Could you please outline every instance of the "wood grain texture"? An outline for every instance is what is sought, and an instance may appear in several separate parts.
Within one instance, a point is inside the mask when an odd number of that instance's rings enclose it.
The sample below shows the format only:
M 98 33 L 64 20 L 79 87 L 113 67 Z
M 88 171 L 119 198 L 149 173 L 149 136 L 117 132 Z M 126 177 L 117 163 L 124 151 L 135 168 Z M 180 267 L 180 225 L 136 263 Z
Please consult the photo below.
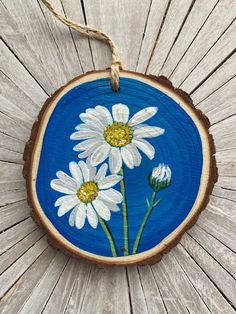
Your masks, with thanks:
M 197 225 L 188 231 L 179 245 L 166 255 L 158 265 L 110 269 L 105 269 L 66 257 L 49 246 L 42 234 L 29 216 L 30 211 L 26 204 L 25 186 L 21 173 L 23 161 L 22 156 L 25 144 L 29 136 L 32 123 L 46 98 L 58 88 L 76 75 L 90 70 L 106 68 L 110 63 L 109 50 L 102 44 L 87 40 L 59 23 L 47 12 L 38 0 L 0 0 L 0 7 L 0 74 L 1 84 L 0 99 L 0 160 L 1 164 L 0 189 L 1 232 L 0 237 L 0 290 L 2 298 L 0 305 L 0 313 L 27 313 L 35 305 L 35 313 L 51 313 L 56 308 L 58 313 L 198 313 L 235 313 L 235 262 L 236 245 L 235 228 L 236 178 L 235 174 L 236 154 L 235 75 L 236 71 L 235 40 L 236 1 L 221 0 L 217 1 L 147 0 L 138 2 L 134 0 L 120 1 L 90 0 L 53 0 L 53 4 L 69 18 L 96 26 L 109 33 L 119 46 L 126 69 L 170 76 L 174 83 L 190 93 L 196 106 L 208 116 L 212 124 L 211 131 L 214 137 L 219 178 L 207 208 L 200 216 Z

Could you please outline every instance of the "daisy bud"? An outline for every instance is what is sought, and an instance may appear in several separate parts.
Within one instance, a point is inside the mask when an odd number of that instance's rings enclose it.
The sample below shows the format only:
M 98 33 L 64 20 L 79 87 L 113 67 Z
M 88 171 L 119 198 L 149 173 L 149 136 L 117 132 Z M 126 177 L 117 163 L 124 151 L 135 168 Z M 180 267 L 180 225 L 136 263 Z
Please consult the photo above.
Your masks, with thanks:
M 155 167 L 154 167 L 148 179 L 149 179 L 149 183 L 152 189 L 156 192 L 160 191 L 161 189 L 169 187 L 171 180 L 171 171 L 168 165 L 162 163 Z

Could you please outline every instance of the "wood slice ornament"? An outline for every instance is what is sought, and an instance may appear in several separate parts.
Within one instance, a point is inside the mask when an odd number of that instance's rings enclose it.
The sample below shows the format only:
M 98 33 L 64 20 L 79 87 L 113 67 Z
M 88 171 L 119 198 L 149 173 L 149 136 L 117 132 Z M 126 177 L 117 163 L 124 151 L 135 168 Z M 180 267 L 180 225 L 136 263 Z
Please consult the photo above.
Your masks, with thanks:
M 77 77 L 54 93 L 45 103 L 32 129 L 31 137 L 26 146 L 24 156 L 25 162 L 24 173 L 27 183 L 28 200 L 35 220 L 46 229 L 52 244 L 68 254 L 102 264 L 113 265 L 144 264 L 156 262 L 179 241 L 184 232 L 195 223 L 198 216 L 207 203 L 217 176 L 214 155 L 215 151 L 212 137 L 209 133 L 209 120 L 193 106 L 191 98 L 184 92 L 173 87 L 170 81 L 163 77 L 148 76 L 139 73 L 121 70 L 118 50 L 112 40 L 105 34 L 91 28 L 75 24 L 58 14 L 47 1 L 43 0 L 44 4 L 64 23 L 88 36 L 106 41 L 112 49 L 113 62 L 110 70 L 94 71 Z

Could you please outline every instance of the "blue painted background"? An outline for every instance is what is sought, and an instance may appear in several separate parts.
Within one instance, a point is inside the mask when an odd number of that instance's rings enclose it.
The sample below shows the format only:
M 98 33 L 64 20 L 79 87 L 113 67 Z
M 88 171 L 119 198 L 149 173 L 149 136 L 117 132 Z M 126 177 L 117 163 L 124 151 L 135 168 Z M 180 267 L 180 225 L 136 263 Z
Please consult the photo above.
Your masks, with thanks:
M 78 115 L 89 107 L 93 107 L 99 104 L 111 109 L 112 105 L 118 103 L 123 103 L 129 106 L 132 115 L 141 109 L 150 106 L 156 106 L 160 109 L 152 119 L 148 120 L 148 124 L 158 126 L 165 129 L 164 135 L 149 140 L 154 146 L 156 150 L 155 158 L 151 161 L 142 153 L 142 161 L 141 166 L 132 170 L 125 168 L 125 178 L 127 193 L 130 247 L 132 249 L 137 232 L 147 208 L 146 197 L 150 198 L 152 191 L 146 178 L 154 166 L 161 162 L 168 164 L 172 171 L 173 176 L 171 186 L 158 194 L 162 201 L 160 205 L 154 209 L 145 227 L 138 251 L 142 252 L 155 246 L 170 233 L 185 219 L 192 207 L 198 192 L 202 168 L 202 155 L 201 140 L 197 129 L 191 119 L 177 103 L 160 91 L 148 85 L 132 79 L 120 78 L 120 91 L 116 94 L 110 89 L 110 79 L 102 79 L 92 82 L 83 84 L 75 88 L 62 97 L 50 118 L 44 138 L 37 179 L 36 186 L 39 201 L 48 218 L 60 233 L 73 244 L 84 250 L 100 255 L 111 256 L 109 244 L 99 224 L 95 231 L 87 222 L 82 230 L 70 227 L 68 221 L 69 213 L 59 218 L 54 203 L 61 193 L 55 191 L 50 188 L 50 181 L 55 178 L 56 171 L 62 170 L 69 174 L 68 165 L 70 161 L 78 161 L 77 153 L 72 148 L 79 142 L 70 140 L 70 136 L 74 131 L 75 126 L 81 123 Z M 122 211 L 113 214 L 108 224 L 113 234 L 120 255 L 122 255 L 123 238 Z M 119 190 L 119 183 L 115 188 Z

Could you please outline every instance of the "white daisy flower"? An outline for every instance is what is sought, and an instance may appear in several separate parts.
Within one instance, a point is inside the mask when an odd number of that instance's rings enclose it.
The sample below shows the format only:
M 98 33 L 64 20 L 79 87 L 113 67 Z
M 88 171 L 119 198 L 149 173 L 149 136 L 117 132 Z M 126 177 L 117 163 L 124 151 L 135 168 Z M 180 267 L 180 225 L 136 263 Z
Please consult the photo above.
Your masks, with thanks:
M 116 104 L 112 106 L 112 115 L 106 107 L 98 105 L 94 108 L 87 109 L 85 113 L 80 113 L 80 119 L 84 122 L 76 127 L 77 131 L 70 136 L 71 140 L 83 140 L 73 148 L 76 151 L 82 151 L 78 156 L 80 158 L 85 158 L 89 157 L 90 162 L 94 167 L 108 159 L 109 157 L 109 166 L 111 173 L 115 174 L 119 172 L 124 162 L 128 168 L 132 169 L 136 166 L 140 165 L 142 159 L 139 150 L 146 154 L 149 159 L 153 159 L 155 154 L 155 148 L 144 138 L 150 138 L 159 136 L 164 133 L 164 129 L 154 126 L 150 126 L 142 123 L 144 122 L 152 117 L 157 113 L 158 109 L 157 107 L 148 107 L 139 111 L 129 119 L 129 108 L 123 104 Z
M 56 173 L 57 179 L 53 179 L 50 184 L 53 189 L 61 193 L 67 194 L 55 200 L 55 207 L 59 206 L 57 214 L 60 217 L 70 211 L 69 222 L 70 226 L 74 226 L 80 230 L 84 225 L 86 217 L 87 217 L 89 224 L 94 228 L 96 228 L 98 223 L 98 215 L 106 221 L 110 220 L 111 215 L 111 211 L 116 212 L 120 210 L 117 204 L 122 202 L 122 194 L 118 191 L 112 188 L 115 185 L 123 178 L 118 175 L 111 175 L 105 176 L 108 168 L 107 164 L 103 164 L 98 171 L 93 167 L 83 161 L 79 161 L 79 163 L 74 162 L 70 162 L 69 166 L 71 177 L 61 170 Z

